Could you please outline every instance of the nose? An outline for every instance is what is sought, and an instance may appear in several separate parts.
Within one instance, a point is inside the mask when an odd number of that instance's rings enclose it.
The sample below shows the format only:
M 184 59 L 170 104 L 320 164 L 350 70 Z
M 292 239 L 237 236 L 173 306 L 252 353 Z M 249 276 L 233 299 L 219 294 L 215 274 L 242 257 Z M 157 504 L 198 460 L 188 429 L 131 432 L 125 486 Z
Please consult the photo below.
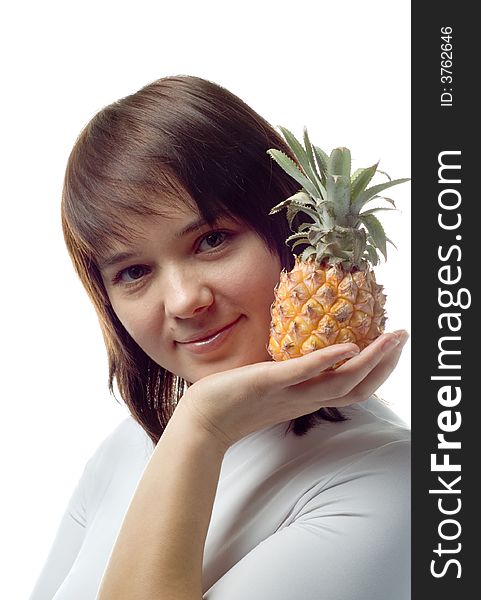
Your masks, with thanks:
M 170 271 L 168 275 L 163 279 L 163 286 L 164 308 L 166 316 L 171 318 L 186 319 L 199 315 L 210 307 L 214 301 L 214 295 L 210 285 L 197 273 L 176 269 Z

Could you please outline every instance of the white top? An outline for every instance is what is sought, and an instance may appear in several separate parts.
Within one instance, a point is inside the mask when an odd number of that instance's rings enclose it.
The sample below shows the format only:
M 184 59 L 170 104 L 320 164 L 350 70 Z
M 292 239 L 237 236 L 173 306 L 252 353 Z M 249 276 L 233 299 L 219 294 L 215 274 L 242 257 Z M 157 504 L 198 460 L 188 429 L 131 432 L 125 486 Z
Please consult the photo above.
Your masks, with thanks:
M 285 435 L 286 424 L 277 425 L 249 435 L 228 449 L 224 459 L 205 548 L 204 567 L 204 599 L 210 600 L 407 600 L 410 596 L 410 431 L 389 408 L 373 397 L 366 402 L 341 409 L 350 420 L 332 423 L 325 421 L 303 436 Z M 30 600 L 95 600 L 100 581 L 122 521 L 137 484 L 153 450 L 153 445 L 144 431 L 132 418 L 128 418 L 107 437 L 89 461 L 69 503 L 50 553 Z

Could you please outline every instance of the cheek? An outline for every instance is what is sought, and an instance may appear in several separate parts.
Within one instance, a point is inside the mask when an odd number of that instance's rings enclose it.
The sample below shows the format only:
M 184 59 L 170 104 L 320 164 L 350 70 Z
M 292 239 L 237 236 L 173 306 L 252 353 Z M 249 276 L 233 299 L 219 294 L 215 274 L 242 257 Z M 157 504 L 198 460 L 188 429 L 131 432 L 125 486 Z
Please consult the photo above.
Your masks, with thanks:
M 270 317 L 269 308 L 274 299 L 274 287 L 278 283 L 281 269 L 280 261 L 262 249 L 261 251 L 245 257 L 240 264 L 232 265 L 231 275 L 227 274 L 225 280 L 229 286 L 229 297 L 236 301 L 252 314 L 265 318 L 266 312 Z
M 144 346 L 148 339 L 155 331 L 155 322 L 153 318 L 153 309 L 147 305 L 143 304 L 140 307 L 137 303 L 133 303 L 131 307 L 123 305 L 117 306 L 113 305 L 114 310 L 121 323 L 129 334 L 138 345 Z

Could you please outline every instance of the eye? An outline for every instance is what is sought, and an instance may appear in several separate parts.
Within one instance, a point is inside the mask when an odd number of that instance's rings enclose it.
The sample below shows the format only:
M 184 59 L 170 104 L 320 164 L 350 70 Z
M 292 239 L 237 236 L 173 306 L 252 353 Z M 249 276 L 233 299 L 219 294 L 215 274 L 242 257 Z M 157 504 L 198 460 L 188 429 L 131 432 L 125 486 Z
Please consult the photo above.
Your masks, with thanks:
M 113 282 L 116 283 L 126 284 L 127 285 L 132 284 L 138 281 L 146 274 L 147 268 L 141 265 L 134 265 L 118 272 L 115 276 Z
M 226 241 L 228 235 L 226 232 L 220 231 L 211 231 L 201 239 L 197 249 L 201 251 L 207 251 L 216 248 Z

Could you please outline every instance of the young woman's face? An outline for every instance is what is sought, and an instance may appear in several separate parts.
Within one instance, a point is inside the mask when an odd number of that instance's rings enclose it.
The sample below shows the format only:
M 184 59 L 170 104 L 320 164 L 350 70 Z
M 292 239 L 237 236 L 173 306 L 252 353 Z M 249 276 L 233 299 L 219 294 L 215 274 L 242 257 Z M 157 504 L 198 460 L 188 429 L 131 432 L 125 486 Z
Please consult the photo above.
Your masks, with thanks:
M 114 256 L 100 265 L 104 283 L 114 310 L 125 329 L 150 358 L 164 368 L 192 383 L 209 374 L 270 359 L 266 348 L 269 336 L 270 306 L 274 299 L 274 290 L 282 267 L 278 256 L 271 253 L 257 233 L 244 224 L 222 216 L 214 228 L 202 222 L 197 212 L 185 208 L 171 211 L 168 217 L 145 217 L 134 222 L 139 233 L 128 247 L 118 245 Z

